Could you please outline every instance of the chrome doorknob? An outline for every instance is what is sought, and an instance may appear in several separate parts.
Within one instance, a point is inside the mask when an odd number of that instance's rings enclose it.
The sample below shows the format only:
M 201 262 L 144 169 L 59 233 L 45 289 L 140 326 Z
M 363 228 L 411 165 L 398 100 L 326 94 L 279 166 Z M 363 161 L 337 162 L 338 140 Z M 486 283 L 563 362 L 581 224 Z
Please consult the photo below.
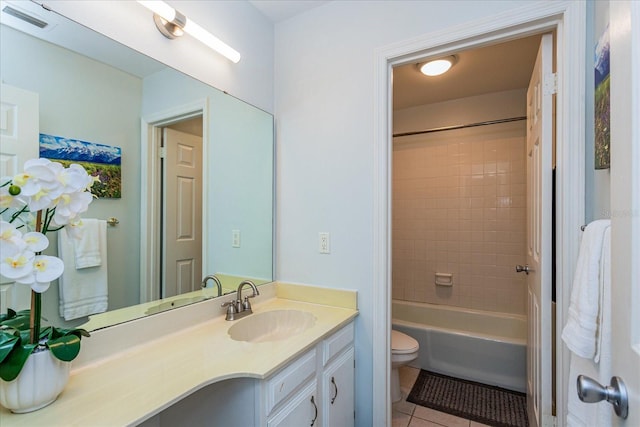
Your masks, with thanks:
M 523 265 L 516 265 L 516 267 L 515 268 L 517 273 L 524 272 L 528 275 L 530 271 L 530 267 L 527 265 L 521 266 Z
M 628 395 L 626 387 L 621 378 L 616 376 L 612 377 L 609 386 L 603 386 L 592 378 L 580 374 L 577 378 L 577 393 L 580 400 L 586 403 L 595 403 L 605 400 L 613 405 L 616 415 L 624 419 L 628 417 Z

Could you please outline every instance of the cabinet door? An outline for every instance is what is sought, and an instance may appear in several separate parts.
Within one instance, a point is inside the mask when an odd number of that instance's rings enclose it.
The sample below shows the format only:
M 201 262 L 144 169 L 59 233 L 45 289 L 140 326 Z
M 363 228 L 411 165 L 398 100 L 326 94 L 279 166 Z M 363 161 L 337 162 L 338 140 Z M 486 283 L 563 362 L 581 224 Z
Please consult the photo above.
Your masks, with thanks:
M 323 375 L 323 415 L 324 425 L 328 427 L 340 426 L 345 427 L 354 425 L 354 348 L 351 347 L 326 368 Z
M 267 427 L 293 427 L 314 426 L 318 426 L 319 409 L 319 405 L 317 393 L 317 381 L 314 379 L 296 395 L 290 399 L 288 403 L 279 411 L 268 420 Z

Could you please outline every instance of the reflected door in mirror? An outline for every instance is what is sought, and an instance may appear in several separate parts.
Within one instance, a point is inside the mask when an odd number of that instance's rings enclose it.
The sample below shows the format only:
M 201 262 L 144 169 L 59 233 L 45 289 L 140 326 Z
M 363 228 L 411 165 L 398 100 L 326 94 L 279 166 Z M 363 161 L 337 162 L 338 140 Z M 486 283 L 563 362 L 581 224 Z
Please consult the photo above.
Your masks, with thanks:
M 0 131 L 0 177 L 13 177 L 21 171 L 26 160 L 39 157 L 39 98 L 37 93 L 6 84 L 1 84 L 0 106 L 1 122 Z M 0 275 L 0 313 L 6 313 L 8 308 L 19 310 L 30 307 L 30 286 L 18 285 Z
M 165 128 L 163 132 L 165 182 L 163 203 L 165 239 L 163 246 L 165 250 L 164 265 L 164 298 L 192 291 L 199 289 L 202 275 L 201 259 L 202 255 L 202 138 L 197 136 L 171 129 Z

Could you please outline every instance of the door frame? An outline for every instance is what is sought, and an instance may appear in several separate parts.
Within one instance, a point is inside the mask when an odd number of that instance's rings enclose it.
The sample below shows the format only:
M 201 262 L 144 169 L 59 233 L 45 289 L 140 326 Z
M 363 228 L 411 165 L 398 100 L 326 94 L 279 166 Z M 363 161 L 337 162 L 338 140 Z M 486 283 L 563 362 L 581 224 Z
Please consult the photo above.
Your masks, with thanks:
M 209 152 L 207 143 L 209 136 L 209 107 L 207 99 L 201 99 L 187 104 L 176 106 L 170 109 L 146 115 L 141 118 L 141 172 L 142 182 L 146 181 L 148 185 L 141 185 L 141 207 L 140 266 L 140 303 L 159 299 L 159 267 L 158 262 L 161 251 L 162 242 L 157 231 L 161 229 L 161 199 L 158 191 L 162 180 L 159 148 L 163 127 L 202 115 L 203 122 L 202 149 L 203 168 L 202 173 L 202 205 L 203 209 L 202 232 L 205 237 L 208 232 L 208 223 L 205 219 L 204 210 L 208 203 L 206 184 L 209 180 L 209 174 L 207 169 L 204 165 L 204 159 L 208 158 Z M 209 252 L 208 241 L 204 238 L 202 248 L 202 265 L 203 271 Z
M 462 49 L 476 48 L 544 32 L 555 31 L 557 85 L 556 112 L 556 266 L 557 293 L 556 298 L 556 374 L 557 418 L 564 419 L 566 408 L 569 351 L 559 338 L 561 327 L 565 322 L 570 292 L 579 247 L 580 229 L 585 217 L 585 113 L 584 109 L 586 52 L 586 7 L 579 2 L 540 2 L 472 22 L 444 29 L 402 42 L 380 48 L 375 51 L 374 135 L 373 232 L 373 312 L 373 372 L 384 372 L 385 375 L 373 375 L 373 419 L 384 420 L 387 426 L 391 422 L 390 377 L 391 284 L 391 207 L 392 113 L 392 67 L 409 63 L 427 56 L 443 56 Z

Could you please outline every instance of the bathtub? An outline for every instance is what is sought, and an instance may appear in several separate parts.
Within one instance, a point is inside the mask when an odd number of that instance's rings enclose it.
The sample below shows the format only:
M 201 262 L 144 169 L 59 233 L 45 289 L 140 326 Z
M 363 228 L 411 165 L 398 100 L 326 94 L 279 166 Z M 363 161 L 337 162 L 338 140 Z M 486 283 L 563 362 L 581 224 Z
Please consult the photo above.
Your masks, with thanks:
M 392 327 L 411 336 L 419 342 L 419 356 L 411 365 L 419 368 L 520 392 L 525 392 L 526 382 L 526 316 L 489 312 L 438 305 L 392 300 Z

